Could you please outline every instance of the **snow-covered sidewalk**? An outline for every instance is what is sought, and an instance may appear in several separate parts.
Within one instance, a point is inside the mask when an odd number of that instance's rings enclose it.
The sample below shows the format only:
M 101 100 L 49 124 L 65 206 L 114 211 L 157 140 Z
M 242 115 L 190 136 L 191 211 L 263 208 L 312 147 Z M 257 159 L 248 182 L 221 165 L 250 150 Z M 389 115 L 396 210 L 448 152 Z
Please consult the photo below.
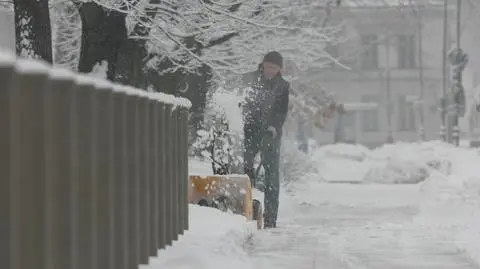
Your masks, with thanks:
M 476 150 L 460 149 L 437 143 L 395 145 L 355 155 L 345 147 L 322 149 L 311 156 L 322 156 L 324 164 L 343 158 L 344 162 L 356 162 L 357 168 L 351 166 L 347 169 L 338 169 L 339 173 L 335 176 L 335 169 L 327 170 L 329 179 L 342 178 L 348 169 L 351 177 L 357 176 L 364 183 L 367 172 L 376 169 L 382 176 L 367 184 L 333 184 L 325 182 L 325 175 L 300 179 L 286 187 L 281 194 L 281 207 L 279 229 L 257 231 L 241 217 L 226 214 L 210 209 L 191 206 L 191 229 L 168 249 L 160 251 L 158 258 L 153 259 L 149 269 L 166 268 L 172 269 L 203 268 L 299 269 L 386 268 L 426 268 L 437 269 L 457 268 L 461 269 L 478 268 L 479 239 L 478 210 L 480 191 L 480 168 L 476 168 L 480 160 Z M 385 177 L 385 182 L 378 182 L 387 175 L 405 178 L 409 175 L 418 175 L 418 166 L 427 170 L 426 181 L 418 184 L 390 184 L 399 183 Z M 380 171 L 382 166 L 390 172 Z

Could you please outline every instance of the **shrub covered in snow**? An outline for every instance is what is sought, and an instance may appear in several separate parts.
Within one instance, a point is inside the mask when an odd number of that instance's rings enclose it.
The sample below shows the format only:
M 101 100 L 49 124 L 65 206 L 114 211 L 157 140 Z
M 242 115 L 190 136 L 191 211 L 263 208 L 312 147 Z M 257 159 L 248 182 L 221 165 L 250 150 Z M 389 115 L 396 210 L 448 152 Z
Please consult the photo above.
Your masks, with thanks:
M 239 152 L 238 148 L 241 143 L 241 138 L 238 133 L 230 130 L 230 125 L 226 115 L 225 109 L 211 100 L 207 105 L 203 124 L 201 129 L 197 131 L 197 138 L 191 148 L 191 154 L 198 158 L 211 162 L 213 173 L 218 174 L 237 172 L 243 162 L 242 156 Z

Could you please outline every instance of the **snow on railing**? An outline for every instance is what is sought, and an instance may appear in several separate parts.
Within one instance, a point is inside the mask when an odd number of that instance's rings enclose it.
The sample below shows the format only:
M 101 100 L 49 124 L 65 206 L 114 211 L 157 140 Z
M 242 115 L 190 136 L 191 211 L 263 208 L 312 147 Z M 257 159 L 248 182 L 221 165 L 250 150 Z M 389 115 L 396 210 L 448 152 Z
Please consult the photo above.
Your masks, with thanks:
M 136 268 L 140 264 L 147 264 L 150 256 L 156 256 L 157 250 L 169 244 L 188 228 L 188 170 L 187 143 L 188 100 L 158 93 L 150 93 L 61 70 L 53 69 L 38 61 L 19 60 L 9 55 L 0 54 L 0 251 L 0 268 L 32 269 L 77 268 Z

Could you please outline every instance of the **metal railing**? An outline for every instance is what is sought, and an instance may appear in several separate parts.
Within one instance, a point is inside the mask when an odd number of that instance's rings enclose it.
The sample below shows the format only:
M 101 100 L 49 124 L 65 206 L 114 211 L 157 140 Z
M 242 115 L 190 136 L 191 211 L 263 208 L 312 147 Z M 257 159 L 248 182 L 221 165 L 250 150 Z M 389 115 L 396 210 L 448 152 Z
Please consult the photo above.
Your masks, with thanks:
M 157 255 L 157 251 L 176 240 L 188 227 L 187 125 L 189 101 L 162 94 L 152 94 L 52 69 L 37 62 L 0 58 L 0 269 L 134 269 L 140 264 L 148 264 L 149 258 Z

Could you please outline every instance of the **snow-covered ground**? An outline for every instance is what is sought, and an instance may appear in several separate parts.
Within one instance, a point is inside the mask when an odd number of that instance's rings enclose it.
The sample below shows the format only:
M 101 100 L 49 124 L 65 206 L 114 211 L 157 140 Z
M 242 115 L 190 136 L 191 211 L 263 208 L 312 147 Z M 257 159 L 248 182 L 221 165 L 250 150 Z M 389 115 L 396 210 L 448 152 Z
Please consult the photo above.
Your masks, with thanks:
M 242 217 L 225 214 L 212 209 L 190 206 L 191 229 L 170 247 L 159 252 L 159 257 L 152 260 L 149 269 L 166 268 L 263 268 L 437 268 L 477 268 L 480 264 L 480 214 L 478 209 L 480 200 L 480 157 L 477 150 L 453 147 L 436 141 L 422 144 L 396 144 L 373 150 L 351 145 L 324 146 L 307 157 L 319 167 L 315 173 L 309 173 L 285 185 L 281 194 L 280 228 L 270 231 L 256 231 Z M 197 161 L 191 161 L 190 173 L 210 173 L 209 165 Z M 332 184 L 332 181 L 348 181 L 362 184 Z M 421 183 L 412 184 L 412 178 Z
M 471 149 L 444 147 L 437 147 L 436 150 L 445 154 L 450 162 L 450 168 L 442 173 L 436 173 L 430 176 L 429 179 L 422 184 L 421 189 L 423 199 L 420 207 L 421 213 L 416 217 L 414 221 L 425 229 L 444 231 L 444 236 L 453 242 L 462 250 L 466 251 L 475 262 L 480 265 L 480 165 L 480 156 L 479 151 L 475 149 Z
M 142 268 L 157 269 L 163 268 L 176 269 L 225 269 L 226 265 L 231 269 L 238 268 L 254 268 L 251 260 L 244 250 L 244 246 L 250 242 L 255 230 L 255 224 L 251 222 L 247 222 L 245 218 L 241 216 L 225 213 L 215 209 L 194 205 L 190 205 L 189 210 L 189 230 L 183 235 L 171 246 L 159 251 L 158 257 L 150 259 L 150 266 L 145 266 Z M 212 169 L 210 164 L 196 159 L 191 159 L 189 162 L 189 173 L 199 175 L 212 175 Z
M 221 211 L 195 205 L 190 205 L 189 211 L 190 225 L 190 229 L 176 242 L 172 246 L 160 251 L 158 257 L 151 259 L 150 264 L 147 268 L 192 269 L 225 269 L 226 264 L 231 268 L 254 268 L 251 261 L 243 249 L 253 235 L 254 229 L 254 225 L 248 222 L 241 216 L 222 213 Z

